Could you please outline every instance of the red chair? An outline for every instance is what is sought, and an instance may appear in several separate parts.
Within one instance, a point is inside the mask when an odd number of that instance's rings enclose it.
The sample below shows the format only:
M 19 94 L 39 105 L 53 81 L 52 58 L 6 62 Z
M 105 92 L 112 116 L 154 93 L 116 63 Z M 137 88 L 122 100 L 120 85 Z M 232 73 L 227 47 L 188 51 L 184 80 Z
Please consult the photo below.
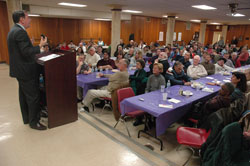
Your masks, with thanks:
M 129 88 L 124 88 L 117 90 L 118 104 L 118 109 L 121 114 L 120 102 L 122 102 L 122 100 L 127 98 L 135 96 L 134 92 L 131 87 L 127 87 Z M 131 137 L 130 134 L 130 133 L 127 127 L 125 119 L 128 117 L 136 118 L 138 116 L 144 115 L 145 113 L 146 112 L 139 110 L 138 110 L 131 112 L 127 113 L 123 116 L 120 116 L 119 120 L 117 122 L 114 127 L 115 129 L 120 120 L 124 124 L 128 133 L 129 137 Z
M 210 131 L 206 132 L 206 131 L 207 130 L 198 128 L 182 127 L 178 127 L 177 130 L 176 134 L 177 136 L 177 140 L 179 144 L 188 146 L 188 147 L 192 152 L 192 154 L 184 164 L 183 166 L 185 166 L 189 161 L 194 154 L 195 153 L 195 149 L 200 149 L 203 143 L 205 143 L 210 133 Z

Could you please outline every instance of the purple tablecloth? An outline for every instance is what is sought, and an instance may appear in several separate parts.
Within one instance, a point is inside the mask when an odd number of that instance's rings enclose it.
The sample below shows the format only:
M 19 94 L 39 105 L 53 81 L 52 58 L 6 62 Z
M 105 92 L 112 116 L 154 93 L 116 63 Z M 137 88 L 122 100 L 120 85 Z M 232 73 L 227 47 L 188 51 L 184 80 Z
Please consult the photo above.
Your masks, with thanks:
M 99 72 L 95 72 L 87 75 L 81 74 L 77 75 L 77 86 L 82 87 L 83 89 L 83 98 L 85 97 L 89 89 L 95 89 L 99 86 L 104 86 L 108 84 L 108 78 L 103 77 L 99 78 L 96 78 L 96 74 Z M 109 70 L 110 71 L 104 71 L 101 73 L 108 74 L 113 74 L 115 73 Z M 135 71 L 136 70 L 128 70 L 128 73 L 131 75 L 133 75 Z M 145 69 L 146 72 L 148 72 L 150 71 L 149 66 L 146 66 Z
M 182 86 L 183 90 L 189 90 L 194 94 L 189 97 L 182 96 L 178 94 L 181 85 L 171 86 L 168 90 L 168 97 L 176 99 L 182 101 L 177 104 L 171 103 L 168 101 L 162 101 L 162 93 L 159 91 L 160 90 L 125 99 L 121 103 L 121 109 L 123 114 L 137 110 L 142 110 L 150 114 L 156 118 L 156 132 L 157 136 L 164 134 L 166 130 L 170 125 L 178 120 L 191 108 L 192 104 L 200 101 L 204 101 L 216 95 L 221 87 L 217 86 L 205 85 L 209 88 L 213 88 L 215 92 L 206 92 L 199 90 L 198 91 L 189 86 Z M 210 76 L 219 81 L 226 80 L 224 79 L 231 76 L 223 76 L 219 74 L 214 75 Z M 205 77 L 195 81 L 204 83 L 214 81 Z M 159 107 L 159 104 L 169 104 L 173 105 L 173 108 L 163 108 Z M 140 98 L 144 98 L 144 101 L 141 101 Z

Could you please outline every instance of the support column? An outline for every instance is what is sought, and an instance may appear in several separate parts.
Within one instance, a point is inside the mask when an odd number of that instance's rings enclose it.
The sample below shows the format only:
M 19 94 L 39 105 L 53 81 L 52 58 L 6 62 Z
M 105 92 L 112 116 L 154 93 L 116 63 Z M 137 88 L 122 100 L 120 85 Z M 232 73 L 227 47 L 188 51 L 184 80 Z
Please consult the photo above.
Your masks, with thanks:
M 6 1 L 7 5 L 8 14 L 9 26 L 10 30 L 14 24 L 12 17 L 12 13 L 15 11 L 22 10 L 22 4 L 21 0 L 8 0 Z
M 113 56 L 116 50 L 117 45 L 120 43 L 120 33 L 121 17 L 121 9 L 112 9 L 112 25 L 111 40 L 111 56 Z
M 202 20 L 200 24 L 200 29 L 199 38 L 199 42 L 204 45 L 205 39 L 206 29 L 206 25 L 207 21 L 203 20 Z
M 175 25 L 175 16 L 168 16 L 167 28 L 166 41 L 166 45 L 171 44 L 172 47 L 173 44 L 174 31 Z
M 227 35 L 228 25 L 223 25 L 222 28 L 222 35 L 225 45 L 226 43 L 226 39 Z

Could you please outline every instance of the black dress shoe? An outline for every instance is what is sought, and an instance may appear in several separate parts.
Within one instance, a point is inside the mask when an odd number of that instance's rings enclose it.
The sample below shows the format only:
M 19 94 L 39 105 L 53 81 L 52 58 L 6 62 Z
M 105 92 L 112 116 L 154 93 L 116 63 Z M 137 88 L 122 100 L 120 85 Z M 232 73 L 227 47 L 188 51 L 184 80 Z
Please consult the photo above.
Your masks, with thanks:
M 47 118 L 48 116 L 48 112 L 46 110 L 42 110 L 40 113 L 40 117 Z
M 87 112 L 89 112 L 89 108 L 86 106 L 84 106 L 83 109 Z
M 102 100 L 100 103 L 96 104 L 95 103 L 95 107 L 102 108 L 104 107 L 105 103 L 106 102 Z
M 38 122 L 38 123 L 34 125 L 30 125 L 30 126 L 32 129 L 41 130 L 46 130 L 47 128 L 47 127 Z

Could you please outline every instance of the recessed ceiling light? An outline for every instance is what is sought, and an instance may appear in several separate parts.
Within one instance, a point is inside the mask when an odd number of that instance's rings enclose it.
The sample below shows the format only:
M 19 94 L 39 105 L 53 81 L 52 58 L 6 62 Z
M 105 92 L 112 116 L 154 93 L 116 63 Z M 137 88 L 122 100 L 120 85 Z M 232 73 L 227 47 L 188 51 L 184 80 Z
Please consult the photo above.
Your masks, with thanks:
M 96 18 L 93 20 L 104 21 L 111 21 L 111 19 L 101 18 Z
M 244 17 L 245 15 L 238 13 L 230 13 L 232 14 L 227 14 L 228 16 L 239 17 Z
M 129 10 L 122 10 L 122 12 L 133 13 L 142 13 L 142 11 Z
M 196 22 L 202 22 L 199 20 L 191 20 L 189 21 Z
M 162 17 L 167 18 L 168 18 L 168 15 L 165 15 Z M 176 19 L 180 17 L 176 16 L 175 16 Z
M 87 5 L 80 4 L 76 4 L 72 3 L 60 2 L 62 3 L 58 3 L 58 5 L 66 6 L 75 7 L 86 7 Z
M 215 25 L 220 25 L 220 23 L 213 22 L 215 23 L 209 23 Z
M 194 5 L 191 7 L 196 8 L 203 10 L 213 10 L 217 9 L 217 8 L 205 5 Z
M 28 16 L 33 17 L 39 17 L 41 15 L 35 14 L 28 14 Z

